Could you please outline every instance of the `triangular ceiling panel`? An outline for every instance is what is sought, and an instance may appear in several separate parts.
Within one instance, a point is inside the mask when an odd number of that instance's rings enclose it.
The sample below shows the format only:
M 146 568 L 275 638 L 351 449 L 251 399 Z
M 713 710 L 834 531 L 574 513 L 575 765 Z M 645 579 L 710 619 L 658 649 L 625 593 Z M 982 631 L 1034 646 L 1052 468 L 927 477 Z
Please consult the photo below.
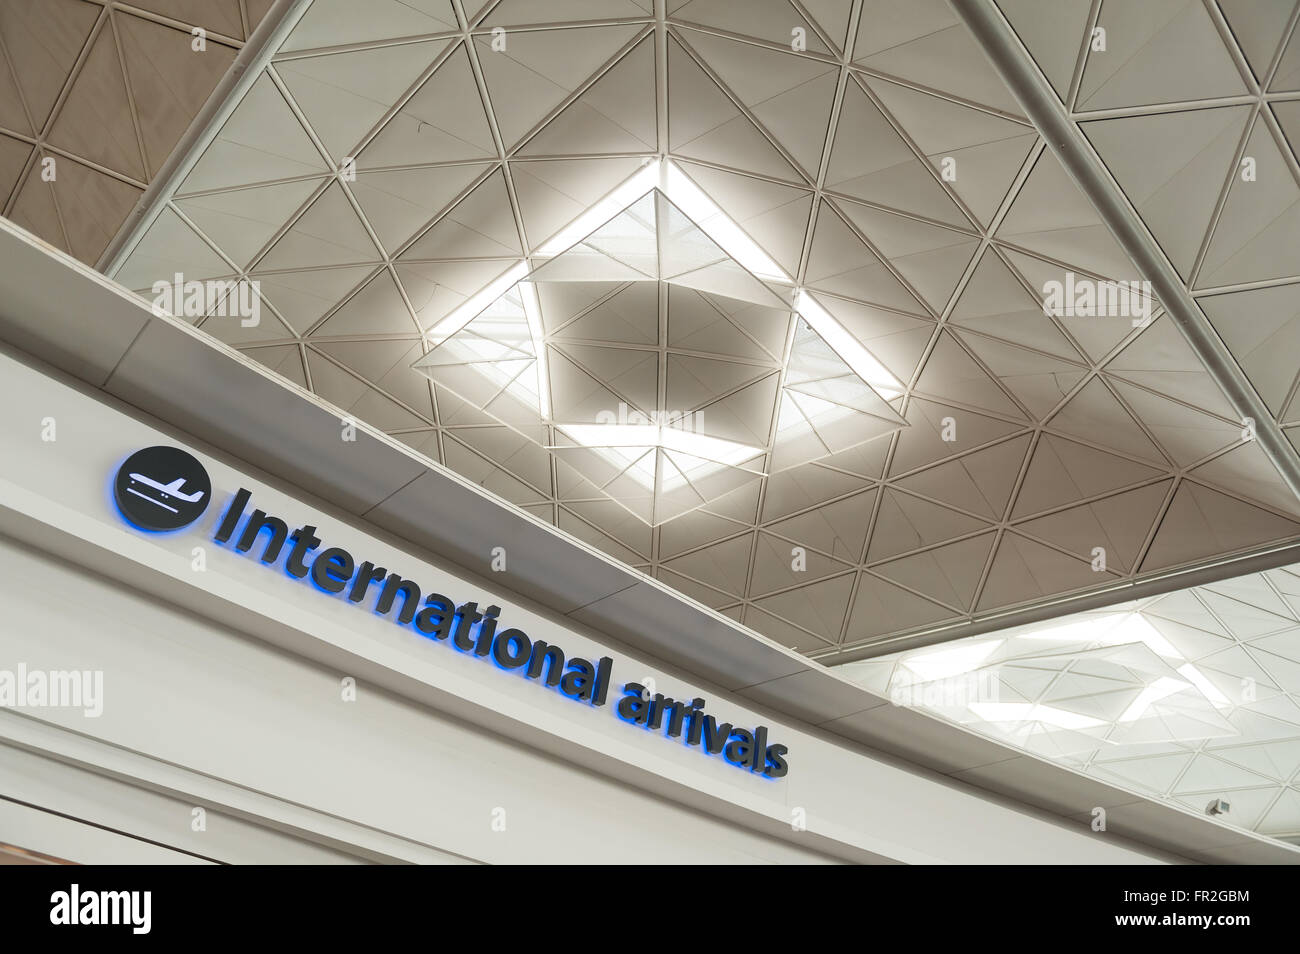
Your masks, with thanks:
M 1017 531 L 1056 546 L 1087 560 L 1096 559 L 1096 548 L 1100 547 L 1107 565 L 1126 573 L 1130 572 L 1167 498 L 1172 481 L 1166 480 L 1018 524 Z
M 319 187 L 320 180 L 306 179 L 178 199 L 175 204 L 198 228 L 230 256 L 235 265 L 241 268 L 247 267 L 254 257 Z
M 805 276 L 806 285 L 813 289 L 918 315 L 926 314 L 926 309 L 850 228 L 830 203 L 823 200 L 820 205 Z
M 1242 501 L 1190 481 L 1182 481 L 1143 563 L 1142 570 L 1147 571 L 1183 564 L 1210 555 L 1236 551 L 1300 534 L 1299 524 Z
M 356 148 L 364 136 L 428 67 L 449 47 L 449 40 L 365 49 L 282 61 L 275 66 L 291 96 L 336 163 L 341 165 L 345 158 L 356 158 Z
M 976 608 L 983 610 L 1023 603 L 1046 595 L 1067 592 L 1116 580 L 1114 572 L 1094 570 L 1090 561 L 1069 555 L 1011 532 L 1005 532 L 1001 538 Z
M 897 0 L 863 0 L 853 62 L 871 70 L 894 76 L 914 84 L 1013 114 L 1020 112 L 1016 100 L 999 77 L 987 57 L 953 10 L 945 4 L 928 2 L 907 5 L 908 16 L 900 16 Z
M 1079 189 L 1050 151 L 1043 150 L 996 232 L 1000 240 L 1115 280 L 1136 280 L 1140 277 L 1105 225 L 1090 201 Z
M 873 563 L 989 528 L 987 524 L 967 515 L 888 487 L 883 493 L 866 561 Z
M 1030 442 L 1030 436 L 1026 435 L 968 453 L 897 481 L 898 486 L 992 521 L 1001 521 L 1015 488 Z
M 1298 371 L 1294 357 L 1300 347 L 1300 284 L 1290 284 L 1201 298 L 1198 303 L 1273 414 L 1281 414 L 1285 400 L 1292 388 Z
M 873 637 L 934 624 L 957 615 L 953 609 L 922 597 L 898 585 L 864 571 L 860 574 L 856 593 L 847 624 L 846 642 L 854 642 Z
M 37 128 L 44 128 L 57 99 L 100 15 L 99 6 L 79 0 L 49 0 L 38 4 L 8 3 L 0 6 L 0 31 L 6 38 L 5 46 L 25 102 Z
M 655 150 L 657 142 L 657 123 L 654 96 L 654 48 L 652 40 L 647 38 L 617 62 L 524 145 L 519 151 L 522 156 L 600 155 L 609 153 L 650 152 Z
M 1081 109 L 1101 109 L 1231 96 L 1245 92 L 1244 85 L 1204 5 L 1196 0 L 1149 0 L 1140 4 L 1106 4 L 1097 22 L 1106 32 L 1107 48 L 1104 56 L 1089 56 L 1079 90 L 1079 102 Z
M 49 137 L 51 144 L 92 160 L 117 172 L 141 180 L 147 177 L 145 165 L 135 131 L 125 77 L 112 27 L 106 24 L 97 33 L 86 60 L 61 106 Z
M 958 226 L 969 227 L 969 223 L 939 183 L 937 171 L 930 169 L 907 144 L 862 87 L 852 80 L 847 83 L 826 177 L 826 188 L 850 197 Z
M 493 50 L 493 35 L 482 35 L 475 38 L 478 57 L 505 148 L 511 149 L 546 116 L 572 94 L 636 35 L 639 27 L 619 25 L 565 30 L 513 31 L 504 34 L 505 49 Z
M 400 256 L 402 260 L 432 260 L 462 258 L 497 258 L 522 255 L 522 250 L 503 173 L 499 169 L 487 178 L 408 247 Z
M 817 175 L 837 87 L 838 71 L 834 66 L 820 61 L 779 52 L 706 33 L 691 31 L 685 35 L 686 41 L 722 82 L 811 178 Z M 789 18 L 797 25 L 797 14 Z
M 874 565 L 871 571 L 940 603 L 963 610 L 969 610 L 996 537 L 995 532 L 981 535 L 919 552 L 888 562 Z
M 1208 226 L 1250 112 L 1247 107 L 1230 107 L 1093 121 L 1080 125 L 1181 275 L 1188 277 L 1202 238 Z
M 1255 160 L 1254 180 L 1247 181 L 1240 175 L 1233 175 L 1226 200 L 1216 223 L 1196 283 L 1198 289 L 1294 276 L 1297 270 L 1294 255 L 1289 253 L 1300 235 L 1300 187 L 1266 123 L 1257 119 L 1246 146 L 1245 155 Z
M 983 223 L 988 223 L 1006 195 L 1035 142 L 1037 133 L 1030 126 L 903 86 L 873 78 L 867 80 L 869 86 L 905 129 L 930 164 L 939 171 L 944 182 Z
M 931 225 L 911 218 L 872 208 L 846 200 L 839 200 L 835 204 L 863 234 L 867 236 L 894 268 L 927 303 L 935 314 L 942 313 L 979 245 L 978 239 L 973 235 Z
M 422 163 L 435 163 L 488 158 L 497 154 L 466 49 L 459 45 L 386 124 L 360 154 L 356 164 L 361 169 Z
M 186 128 L 235 59 L 235 51 L 219 44 L 211 44 L 202 56 L 196 57 L 191 47 L 193 37 L 190 33 L 134 16 L 114 16 L 113 22 L 118 31 L 129 90 L 139 119 L 146 163 L 150 175 L 157 175 Z M 222 10 L 222 4 L 211 4 L 203 7 L 202 23 L 216 18 Z M 239 10 L 228 1 L 224 9 L 239 24 Z M 175 82 L 178 75 L 185 75 L 187 82 Z
M 371 0 L 363 8 L 347 0 L 314 0 L 281 48 L 287 52 L 393 38 L 445 33 L 457 30 L 457 21 L 450 0 Z
M 267 274 L 255 271 L 251 277 L 259 281 L 264 297 L 299 335 L 303 334 L 352 290 L 376 271 L 372 265 L 362 265 L 322 269 L 284 272 Z
M 1068 401 L 1047 423 L 1052 429 L 1066 436 L 1079 438 L 1099 446 L 1116 450 L 1144 461 L 1159 465 L 1164 463 L 1164 457 L 1139 425 L 1099 378 L 1093 378 Z
M 999 386 L 991 375 L 974 360 L 950 334 L 945 332 L 941 334 L 927 359 L 916 385 L 917 391 L 928 396 L 1015 418 L 1024 418 L 1024 414 Z
M 178 189 L 179 194 L 225 188 L 279 179 L 328 172 L 328 166 L 270 78 L 264 74 L 255 81 Z
M 320 195 L 279 239 L 259 262 L 259 268 L 290 270 L 315 265 L 347 265 L 378 261 L 380 254 L 340 186 L 333 183 Z
M 852 590 L 853 574 L 849 573 L 819 582 L 811 582 L 786 592 L 758 600 L 756 605 L 769 612 L 831 642 L 837 641 Z
M 725 165 L 791 182 L 804 181 L 794 168 L 700 67 L 675 39 L 670 39 L 668 54 L 668 99 L 675 104 L 669 115 L 669 145 L 672 153 L 688 158 Z
M 1151 479 L 1159 475 L 1160 470 L 1051 434 L 1043 434 L 1036 445 L 1012 515 L 1016 519 L 1107 493 Z

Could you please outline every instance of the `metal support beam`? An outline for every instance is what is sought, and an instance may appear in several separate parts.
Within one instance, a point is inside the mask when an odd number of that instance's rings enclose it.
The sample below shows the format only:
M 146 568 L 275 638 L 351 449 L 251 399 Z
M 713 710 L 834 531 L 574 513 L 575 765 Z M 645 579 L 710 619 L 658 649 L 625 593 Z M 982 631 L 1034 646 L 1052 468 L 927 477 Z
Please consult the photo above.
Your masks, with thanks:
M 211 141 L 216 135 L 306 10 L 312 0 L 276 0 L 176 144 L 161 168 L 96 263 L 96 269 L 111 278 L 134 246 L 144 234 Z
M 1300 499 L 1300 457 L 1284 436 L 1269 410 L 1226 349 L 1179 276 L 1094 151 L 993 0 L 950 0 L 952 7 L 969 28 L 1050 149 L 1091 202 L 1120 245 L 1146 279 L 1211 376 L 1219 383 L 1239 417 L 1254 419 L 1257 441 L 1293 493 Z
M 1258 444 L 1293 493 L 1300 499 L 1300 457 L 1218 336 L 1182 280 L 1013 30 L 993 0 L 949 0 L 1057 159 L 1095 207 L 1101 219 L 1151 287 L 1208 372 L 1221 387 L 1239 417 L 1254 419 Z M 976 615 L 969 620 L 846 648 L 832 648 L 809 654 L 824 665 L 831 666 L 1032 623 L 1260 571 L 1300 561 L 1300 543 L 1289 542 L 1227 559 L 1219 559 L 1078 595 L 1052 599 L 1014 610 Z

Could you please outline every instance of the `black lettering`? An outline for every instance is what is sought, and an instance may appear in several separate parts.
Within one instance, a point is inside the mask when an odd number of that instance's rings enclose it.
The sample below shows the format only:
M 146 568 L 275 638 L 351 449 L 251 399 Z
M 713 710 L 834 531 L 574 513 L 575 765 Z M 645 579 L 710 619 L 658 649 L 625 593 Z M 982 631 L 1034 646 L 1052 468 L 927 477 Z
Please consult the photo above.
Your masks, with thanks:
M 340 593 L 345 588 L 355 569 L 353 557 L 345 550 L 338 548 L 328 548 L 316 556 L 311 571 L 311 577 L 314 583 L 322 589 L 332 593 Z
M 775 779 L 786 776 L 788 772 L 788 765 L 783 756 L 789 751 L 786 745 L 774 744 L 767 748 L 766 753 L 767 767 L 764 771 L 765 776 Z
M 741 728 L 734 728 L 731 734 L 731 741 L 726 746 L 723 757 L 730 763 L 743 767 L 748 767 L 751 759 L 755 757 L 754 746 L 754 737 L 748 730 Z
M 279 555 L 288 533 L 288 527 L 284 521 L 266 514 L 259 509 L 253 512 L 236 547 L 239 552 L 246 552 L 250 550 L 262 529 L 269 529 L 272 533 L 261 555 L 261 562 L 269 564 L 275 562 Z
M 648 716 L 648 704 L 644 697 L 644 686 L 638 683 L 628 683 L 623 686 L 624 697 L 618 702 L 617 711 L 618 716 L 626 721 L 645 726 Z
M 214 537 L 216 541 L 223 544 L 227 542 L 238 524 L 251 497 L 251 493 L 247 489 L 241 488 L 237 493 L 228 507 Z
M 367 561 L 362 563 L 347 597 L 351 602 L 360 603 L 364 598 L 371 583 L 383 580 L 387 574 L 386 568 L 375 567 L 371 562 Z
M 706 751 L 713 755 L 721 753 L 732 730 L 732 725 L 728 723 L 718 724 L 715 718 L 711 715 L 706 715 L 704 721 L 704 728 L 703 733 Z
M 565 653 L 557 646 L 549 645 L 543 640 L 534 641 L 528 669 L 526 674 L 529 678 L 538 679 L 541 675 L 545 664 L 546 676 L 545 681 L 548 686 L 556 686 L 560 683 L 565 662 Z
M 383 614 L 389 613 L 399 592 L 403 594 L 403 606 L 398 618 L 401 624 L 411 624 L 417 610 L 421 595 L 419 586 L 411 580 L 405 579 L 393 572 L 388 577 L 376 605 L 376 612 Z
M 473 650 L 474 646 L 469 637 L 471 628 L 482 619 L 482 615 L 477 612 L 477 602 L 469 602 L 457 608 L 457 620 L 453 637 L 453 644 L 459 649 L 466 652 Z
M 568 668 L 560 682 L 560 691 L 564 694 L 578 700 L 589 700 L 594 687 L 595 667 L 588 661 L 584 659 L 571 659 L 568 664 Z
M 431 594 L 425 598 L 425 608 L 421 610 L 414 620 L 414 626 L 420 633 L 440 640 L 448 637 L 454 614 L 454 603 L 448 598 L 439 594 Z
M 517 629 L 507 629 L 497 635 L 492 648 L 492 654 L 497 663 L 508 669 L 516 669 L 526 664 L 529 660 L 532 647 L 532 642 L 526 634 Z
M 477 638 L 474 650 L 475 654 L 481 656 L 486 656 L 490 650 L 493 636 L 497 623 L 497 616 L 500 611 L 500 607 L 493 605 L 485 609 L 482 615 L 482 619 L 479 624 Z
M 316 548 L 322 542 L 314 535 L 316 527 L 308 525 L 294 531 L 289 540 L 293 545 L 286 562 L 286 571 L 297 578 L 302 578 L 307 575 L 308 569 L 303 561 L 307 552 Z M 351 576 L 351 570 L 347 576 Z

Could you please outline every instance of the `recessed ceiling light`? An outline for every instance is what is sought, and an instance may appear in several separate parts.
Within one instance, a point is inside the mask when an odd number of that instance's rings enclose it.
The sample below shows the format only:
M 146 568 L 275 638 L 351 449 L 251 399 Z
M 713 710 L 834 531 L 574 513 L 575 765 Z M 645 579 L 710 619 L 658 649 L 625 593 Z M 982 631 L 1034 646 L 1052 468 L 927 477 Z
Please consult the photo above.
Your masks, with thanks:
M 794 291 L 794 309 L 822 338 L 856 374 L 887 401 L 905 393 L 902 384 L 873 356 L 819 303 L 803 289 L 799 288 Z
M 1108 724 L 1104 721 L 1077 713 L 1042 704 L 1022 703 L 971 703 L 968 708 L 984 721 L 995 723 L 1018 722 L 1038 722 L 1064 729 L 1077 730 L 1102 727 Z
M 502 295 L 527 276 L 529 270 L 527 261 L 520 261 L 480 291 L 469 298 L 445 317 L 425 334 L 436 345 L 463 329 L 469 322 Z

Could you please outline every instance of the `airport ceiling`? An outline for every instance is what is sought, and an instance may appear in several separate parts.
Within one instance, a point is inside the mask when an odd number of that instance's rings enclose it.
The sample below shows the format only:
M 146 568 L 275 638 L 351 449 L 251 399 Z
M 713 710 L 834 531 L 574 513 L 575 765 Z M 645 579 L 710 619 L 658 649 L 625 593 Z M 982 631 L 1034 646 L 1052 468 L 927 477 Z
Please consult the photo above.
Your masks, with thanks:
M 981 619 L 1300 541 L 1300 501 L 1280 473 L 1300 473 L 1300 458 L 1270 460 L 1212 368 L 1157 301 L 1149 319 L 1044 314 L 1044 288 L 1144 280 L 1093 204 L 1067 173 L 948 0 L 386 0 L 283 3 L 290 19 L 252 69 L 243 97 L 180 145 L 178 173 L 162 177 L 137 217 L 132 212 L 271 0 L 0 1 L 0 185 L 5 215 L 147 296 L 155 281 L 249 278 L 261 283 L 259 324 L 214 315 L 189 319 L 233 348 L 525 510 L 783 644 L 826 659 L 911 634 L 959 634 Z M 1300 44 L 1295 0 L 999 0 L 1001 13 L 1170 264 L 1228 367 L 1246 378 L 1272 415 L 1254 427 L 1300 437 L 1296 350 L 1300 342 L 1300 163 Z M 707 268 L 739 271 L 773 298 L 754 312 L 755 297 L 648 266 L 635 275 L 584 271 L 534 283 L 544 317 L 530 338 L 521 278 L 557 259 L 547 243 L 658 158 L 659 198 L 700 226 L 692 247 L 718 246 Z M 608 472 L 618 454 L 584 455 L 547 406 L 617 411 L 619 403 L 646 414 L 696 413 L 710 436 L 762 452 L 738 465 L 696 445 L 623 461 L 642 481 Z M 509 378 L 552 391 L 528 421 L 436 372 L 452 321 L 464 347 L 515 349 Z M 809 315 L 831 317 L 871 365 L 825 371 L 836 338 Z M 775 268 L 762 275 L 722 240 L 732 222 Z M 844 438 L 843 416 L 866 413 L 881 424 L 859 441 Z M 676 175 L 713 204 L 691 209 L 665 183 Z M 675 493 L 703 474 L 709 485 L 683 504 Z M 206 29 L 207 52 L 192 50 L 192 26 Z M 44 157 L 56 158 L 56 181 L 41 179 Z M 493 326 L 486 309 L 516 309 Z
M 841 674 L 877 692 L 907 702 L 994 739 L 1065 764 L 1101 781 L 1178 803 L 1199 814 L 1217 799 L 1228 802 L 1221 821 L 1300 845 L 1300 585 L 1300 565 L 1292 565 L 1057 619 L 836 667 Z M 1080 811 L 1080 821 L 1092 821 L 1091 812 Z

